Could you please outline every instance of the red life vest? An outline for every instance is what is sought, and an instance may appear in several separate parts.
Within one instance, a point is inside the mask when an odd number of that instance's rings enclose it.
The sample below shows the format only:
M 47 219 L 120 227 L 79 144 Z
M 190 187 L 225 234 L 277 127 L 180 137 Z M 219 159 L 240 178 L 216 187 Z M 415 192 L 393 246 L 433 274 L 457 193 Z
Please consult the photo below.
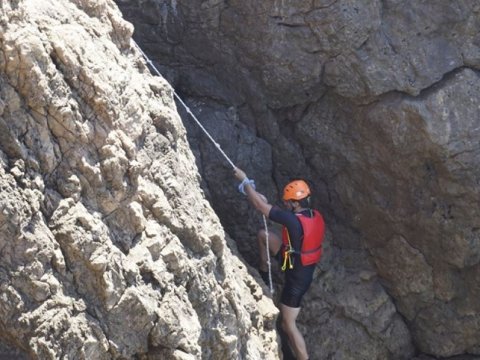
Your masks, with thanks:
M 284 263 L 286 263 L 286 259 L 289 255 L 289 249 L 295 253 L 300 254 L 301 262 L 303 266 L 314 264 L 320 260 L 322 253 L 322 245 L 325 232 L 325 224 L 322 215 L 317 210 L 313 210 L 313 216 L 311 217 L 306 216 L 299 213 L 296 214 L 302 226 L 303 232 L 303 238 L 301 251 L 291 248 L 287 227 L 283 226 L 282 235 Z M 294 266 L 290 265 L 290 269 Z M 288 261 L 292 264 L 289 258 Z

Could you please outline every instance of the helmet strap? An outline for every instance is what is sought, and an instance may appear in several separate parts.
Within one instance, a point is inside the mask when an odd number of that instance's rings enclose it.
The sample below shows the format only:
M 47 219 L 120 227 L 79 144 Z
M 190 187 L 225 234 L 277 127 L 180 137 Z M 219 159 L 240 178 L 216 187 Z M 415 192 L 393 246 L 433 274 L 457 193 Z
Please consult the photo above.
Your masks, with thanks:
M 299 202 L 294 200 L 291 200 L 291 207 L 293 212 L 296 212 L 302 208 Z

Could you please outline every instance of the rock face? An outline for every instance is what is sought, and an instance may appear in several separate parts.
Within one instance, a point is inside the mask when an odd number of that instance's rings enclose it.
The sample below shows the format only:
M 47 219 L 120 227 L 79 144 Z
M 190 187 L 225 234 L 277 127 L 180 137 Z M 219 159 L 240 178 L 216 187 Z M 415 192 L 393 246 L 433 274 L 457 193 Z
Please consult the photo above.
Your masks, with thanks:
M 226 236 L 217 218 L 200 189 L 200 177 L 168 84 L 163 79 L 152 77 L 131 40 L 133 27 L 124 20 L 115 4 L 107 0 L 33 0 L 15 1 L 2 1 L 0 8 L 0 342 L 0 355 L 40 359 L 227 359 L 275 359 L 279 357 L 275 325 L 277 310 L 235 254 L 235 245 Z
M 477 1 L 422 1 L 386 0 L 382 1 L 326 0 L 288 2 L 277 0 L 188 1 L 116 0 L 125 16 L 135 25 L 135 36 L 238 166 L 243 167 L 270 199 L 275 199 L 289 177 L 303 176 L 312 182 L 318 206 L 326 216 L 330 231 L 328 248 L 302 312 L 301 325 L 314 358 L 345 359 L 392 359 L 413 357 L 413 352 L 424 353 L 421 357 L 480 356 L 480 222 L 478 201 L 480 189 L 480 111 L 478 106 L 480 58 L 480 6 Z M 236 239 L 241 252 L 250 264 L 256 265 L 254 232 L 262 223 L 235 191 L 229 167 L 185 116 L 191 145 L 203 176 L 203 186 L 227 231 Z

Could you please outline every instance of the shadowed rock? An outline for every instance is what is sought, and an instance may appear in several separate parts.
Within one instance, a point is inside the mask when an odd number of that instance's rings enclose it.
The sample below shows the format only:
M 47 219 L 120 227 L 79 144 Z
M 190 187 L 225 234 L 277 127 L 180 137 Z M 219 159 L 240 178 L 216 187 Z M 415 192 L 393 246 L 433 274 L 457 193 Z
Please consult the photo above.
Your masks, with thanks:
M 289 177 L 304 177 L 312 182 L 318 207 L 325 213 L 330 231 L 323 263 L 319 267 L 314 287 L 308 294 L 300 322 L 310 350 L 319 358 L 344 359 L 393 359 L 413 357 L 413 342 L 418 350 L 436 357 L 480 355 L 479 248 L 479 112 L 478 108 L 480 55 L 477 29 L 480 23 L 480 6 L 474 1 L 407 2 L 402 0 L 382 1 L 208 1 L 170 2 L 117 0 L 123 14 L 135 24 L 135 36 L 153 58 L 238 165 L 260 184 L 259 190 L 274 200 Z M 213 148 L 185 117 L 191 143 L 204 179 L 203 186 L 227 231 L 236 239 L 247 262 L 256 266 L 255 230 L 262 223 L 234 190 L 231 172 Z

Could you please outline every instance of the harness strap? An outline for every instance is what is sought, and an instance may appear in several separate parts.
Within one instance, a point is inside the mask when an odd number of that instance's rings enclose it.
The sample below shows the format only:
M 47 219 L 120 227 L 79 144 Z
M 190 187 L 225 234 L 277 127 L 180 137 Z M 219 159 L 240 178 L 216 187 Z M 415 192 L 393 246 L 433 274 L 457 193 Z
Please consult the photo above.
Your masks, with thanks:
M 321 245 L 313 249 L 306 251 L 297 251 L 292 247 L 288 229 L 286 229 L 286 233 L 288 242 L 288 247 L 284 250 L 284 254 L 283 263 L 281 269 L 283 271 L 287 270 L 287 265 L 289 269 L 293 269 L 294 265 L 291 255 L 294 254 L 309 254 L 314 253 L 322 249 Z
M 288 262 L 288 267 L 289 269 L 293 269 L 293 263 L 291 258 L 291 254 L 294 253 L 295 253 L 295 251 L 291 245 L 290 237 L 288 231 L 289 230 L 286 230 L 288 242 L 288 246 L 287 249 L 284 250 L 284 255 L 283 264 L 281 270 L 284 271 L 287 269 L 287 264 Z

